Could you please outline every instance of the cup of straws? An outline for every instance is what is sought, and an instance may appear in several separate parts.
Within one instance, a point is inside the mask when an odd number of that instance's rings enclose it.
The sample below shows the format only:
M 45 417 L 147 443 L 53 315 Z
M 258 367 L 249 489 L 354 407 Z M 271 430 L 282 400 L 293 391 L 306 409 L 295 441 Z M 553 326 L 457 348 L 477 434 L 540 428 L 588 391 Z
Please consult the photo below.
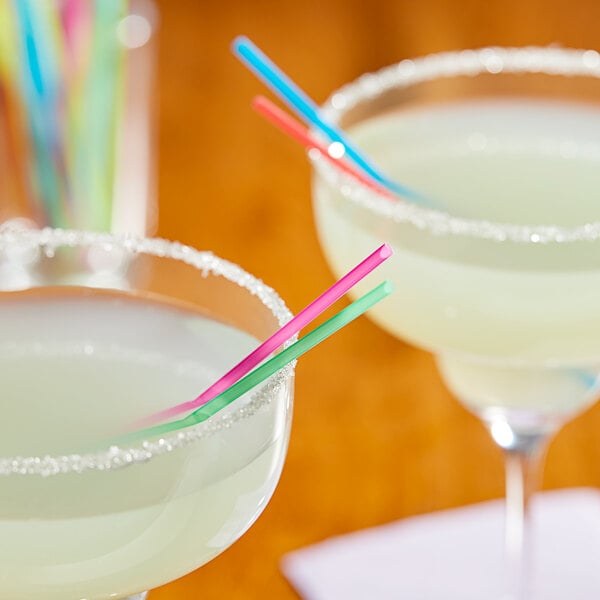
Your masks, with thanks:
M 152 105 L 157 11 L 151 0 L 7 0 L 0 3 L 0 226 L 47 226 L 144 235 L 153 230 L 156 218 L 153 184 Z

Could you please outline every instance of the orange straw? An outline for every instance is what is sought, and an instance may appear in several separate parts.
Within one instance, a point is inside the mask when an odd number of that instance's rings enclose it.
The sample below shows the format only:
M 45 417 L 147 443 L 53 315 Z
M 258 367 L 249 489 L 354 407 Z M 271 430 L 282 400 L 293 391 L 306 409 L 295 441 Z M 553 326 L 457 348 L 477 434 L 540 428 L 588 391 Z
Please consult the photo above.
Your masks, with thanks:
M 394 194 L 385 187 L 379 184 L 374 180 L 364 175 L 342 159 L 332 156 L 330 149 L 318 140 L 300 123 L 265 97 L 259 95 L 252 101 L 252 107 L 260 114 L 293 139 L 308 149 L 315 149 L 327 160 L 337 168 L 361 182 L 362 184 L 391 199 L 395 198 Z

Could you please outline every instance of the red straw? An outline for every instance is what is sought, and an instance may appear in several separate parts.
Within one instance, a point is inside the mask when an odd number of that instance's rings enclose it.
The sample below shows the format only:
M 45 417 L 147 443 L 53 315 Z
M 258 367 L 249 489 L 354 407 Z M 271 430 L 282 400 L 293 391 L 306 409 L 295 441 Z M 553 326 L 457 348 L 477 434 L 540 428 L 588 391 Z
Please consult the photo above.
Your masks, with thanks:
M 195 409 L 205 404 L 230 387 L 274 352 L 279 347 L 322 313 L 357 283 L 385 260 L 391 256 L 392 250 L 387 244 L 383 244 L 375 251 L 334 284 L 247 356 L 195 399 L 169 408 L 149 416 L 136 423 L 136 425 L 145 427 L 165 421 L 185 412 Z
M 327 146 L 318 141 L 310 132 L 307 128 L 265 97 L 260 95 L 255 97 L 252 103 L 252 107 L 259 113 L 285 133 L 305 147 L 309 149 L 313 148 L 319 151 L 323 157 L 333 164 L 339 169 L 353 177 L 376 192 L 389 198 L 393 198 L 394 194 L 384 187 L 377 184 L 374 180 L 358 171 L 348 163 L 331 155 Z

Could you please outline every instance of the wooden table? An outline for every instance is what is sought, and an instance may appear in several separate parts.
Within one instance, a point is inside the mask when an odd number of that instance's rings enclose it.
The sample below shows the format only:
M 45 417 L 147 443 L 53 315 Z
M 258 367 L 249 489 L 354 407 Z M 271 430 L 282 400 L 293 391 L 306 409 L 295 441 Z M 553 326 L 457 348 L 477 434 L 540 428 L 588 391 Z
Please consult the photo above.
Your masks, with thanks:
M 440 0 L 306 0 L 302 2 L 258 0 L 162 0 L 159 69 L 159 159 L 160 235 L 206 249 L 237 262 L 276 288 L 295 312 L 334 281 L 317 243 L 311 212 L 308 165 L 302 151 L 251 112 L 250 98 L 266 90 L 229 53 L 232 37 L 243 32 L 261 46 L 320 102 L 331 90 L 365 72 L 408 57 L 436 51 L 491 45 L 563 44 L 578 47 L 600 47 L 600 3 L 590 0 L 563 3 L 556 0 L 459 0 L 451 3 Z M 430 356 L 393 338 L 364 318 L 301 360 L 297 372 L 295 417 L 288 457 L 278 489 L 261 518 L 241 540 L 206 567 L 151 594 L 152 600 L 211 599 L 297 599 L 277 567 L 282 554 L 334 535 L 413 515 L 502 496 L 503 484 L 501 457 L 481 425 L 459 405 L 444 388 Z M 545 488 L 600 484 L 600 407 L 594 408 L 564 428 L 550 449 L 544 480 Z

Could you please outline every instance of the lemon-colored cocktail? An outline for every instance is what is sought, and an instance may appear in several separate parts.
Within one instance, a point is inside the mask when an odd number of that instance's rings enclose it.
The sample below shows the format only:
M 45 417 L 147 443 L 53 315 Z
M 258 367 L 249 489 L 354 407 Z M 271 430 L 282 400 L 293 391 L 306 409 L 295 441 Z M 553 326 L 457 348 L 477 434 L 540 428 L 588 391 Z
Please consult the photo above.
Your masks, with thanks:
M 600 212 L 597 199 L 600 180 L 600 56 L 597 52 L 539 48 L 489 49 L 449 53 L 403 62 L 357 80 L 332 95 L 322 114 L 340 123 L 358 145 L 387 175 L 418 192 L 417 202 L 374 191 L 315 156 L 313 188 L 315 220 L 323 250 L 334 271 L 341 272 L 367 248 L 384 239 L 394 246 L 395 254 L 383 269 L 399 290 L 390 302 L 372 310 L 372 318 L 388 331 L 434 353 L 446 382 L 464 404 L 486 421 L 496 442 L 507 451 L 507 545 L 509 566 L 507 599 L 530 598 L 525 572 L 524 516 L 536 463 L 549 437 L 564 421 L 596 399 L 600 366 Z
M 0 441 L 0 534 L 5 542 L 1 548 L 0 597 L 16 600 L 66 600 L 122 598 L 169 582 L 201 566 L 232 544 L 253 523 L 271 497 L 281 472 L 289 434 L 292 370 L 288 367 L 201 425 L 129 447 L 111 447 L 109 441 L 144 416 L 195 397 L 257 345 L 260 334 L 274 329 L 290 315 L 274 291 L 227 261 L 174 244 L 50 232 L 0 235 L 0 302 L 0 378 L 2 419 Z M 164 284 L 172 270 L 180 285 Z M 98 255 L 103 256 L 110 269 L 98 269 Z M 106 281 L 120 282 L 112 289 L 107 289 Z

